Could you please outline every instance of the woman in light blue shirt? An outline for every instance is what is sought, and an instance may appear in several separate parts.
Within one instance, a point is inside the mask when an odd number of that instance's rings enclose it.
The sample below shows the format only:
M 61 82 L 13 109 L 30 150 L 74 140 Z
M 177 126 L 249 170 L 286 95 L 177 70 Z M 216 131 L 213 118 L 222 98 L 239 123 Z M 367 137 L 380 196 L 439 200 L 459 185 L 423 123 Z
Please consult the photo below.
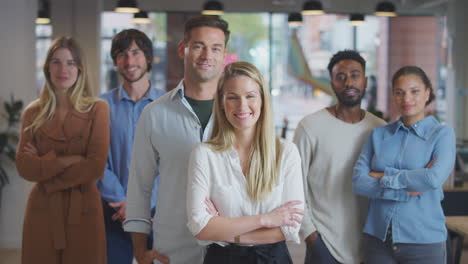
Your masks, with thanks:
M 405 264 L 414 263 L 437 264 L 446 262 L 445 242 L 448 233 L 445 226 L 445 218 L 440 202 L 443 198 L 442 185 L 453 169 L 455 158 L 455 136 L 453 128 L 440 124 L 434 117 L 425 115 L 425 108 L 434 98 L 432 86 L 423 70 L 415 66 L 407 66 L 397 70 L 392 79 L 392 92 L 395 105 L 401 116 L 399 120 L 382 127 L 375 128 L 365 144 L 354 170 L 353 183 L 354 193 L 370 198 L 368 215 L 364 229 L 366 235 L 365 262 L 371 264 L 401 263 Z

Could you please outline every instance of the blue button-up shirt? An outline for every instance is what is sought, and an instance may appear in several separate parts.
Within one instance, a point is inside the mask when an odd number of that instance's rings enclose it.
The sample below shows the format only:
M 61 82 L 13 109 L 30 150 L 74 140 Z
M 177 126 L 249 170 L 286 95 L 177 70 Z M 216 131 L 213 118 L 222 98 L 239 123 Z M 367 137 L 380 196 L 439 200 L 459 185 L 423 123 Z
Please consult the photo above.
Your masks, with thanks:
M 454 167 L 456 147 L 454 129 L 448 126 L 441 125 L 434 117 L 430 116 L 406 128 L 402 121 L 397 121 L 386 126 L 375 128 L 365 144 L 354 169 L 353 184 L 354 192 L 370 198 L 369 209 L 364 232 L 385 241 L 387 231 L 391 223 L 393 243 L 438 243 L 446 240 L 445 218 L 440 202 L 443 198 L 442 186 Z M 379 180 L 368 175 L 370 171 L 384 172 L 384 176 Z M 409 192 L 423 192 L 422 194 L 410 197 Z M 426 168 L 431 160 L 435 161 L 430 168 Z
M 129 97 L 125 89 L 121 86 L 99 96 L 109 104 L 110 116 L 110 147 L 108 155 L 107 163 L 103 178 L 97 181 L 97 185 L 103 199 L 108 202 L 118 202 L 126 200 L 126 196 L 130 163 L 135 131 L 138 120 L 145 106 L 163 95 L 164 91 L 151 87 L 144 97 L 136 103 Z M 152 203 L 152 207 L 154 207 L 159 177 L 156 177 L 155 186 L 153 190 Z

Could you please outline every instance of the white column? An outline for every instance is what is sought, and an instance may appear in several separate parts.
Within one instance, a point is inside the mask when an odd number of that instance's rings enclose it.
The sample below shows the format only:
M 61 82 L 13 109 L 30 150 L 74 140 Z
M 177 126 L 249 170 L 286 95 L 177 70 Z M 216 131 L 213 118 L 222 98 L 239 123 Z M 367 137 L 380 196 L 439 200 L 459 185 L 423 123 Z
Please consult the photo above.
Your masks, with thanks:
M 87 64 L 92 82 L 95 88 L 96 94 L 100 91 L 99 86 L 100 82 L 101 30 L 101 13 L 103 9 L 103 0 L 50 0 L 51 13 L 53 30 L 53 37 L 64 36 L 71 36 L 77 39 L 84 52 L 87 59 Z
M 0 52 L 0 112 L 2 117 L 4 113 L 3 102 L 9 99 L 11 94 L 14 94 L 15 98 L 20 99 L 26 104 L 32 101 L 36 96 L 35 49 L 35 18 L 37 14 L 37 1 L 25 0 L 17 0 L 13 1 L 2 1 L 2 6 L 0 9 L 0 31 L 2 36 Z M 21 248 L 22 228 L 26 201 L 30 191 L 31 184 L 19 177 L 15 168 L 14 163 L 2 157 L 0 162 L 5 166 L 11 182 L 1 190 L 0 217 L 0 248 Z M 4 130 L 6 121 L 0 116 L 0 130 Z

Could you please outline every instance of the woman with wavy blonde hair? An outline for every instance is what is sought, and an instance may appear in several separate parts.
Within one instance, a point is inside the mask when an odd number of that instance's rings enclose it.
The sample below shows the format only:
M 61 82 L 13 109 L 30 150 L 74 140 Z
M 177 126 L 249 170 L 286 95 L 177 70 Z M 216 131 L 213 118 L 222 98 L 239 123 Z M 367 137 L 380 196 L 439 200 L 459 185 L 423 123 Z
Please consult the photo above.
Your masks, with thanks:
M 40 110 L 33 122 L 27 129 L 30 129 L 34 131 L 48 120 L 52 119 L 55 113 L 57 105 L 57 95 L 52 81 L 50 72 L 51 64 L 55 64 L 57 62 L 52 60 L 53 56 L 56 51 L 60 49 L 68 49 L 74 61 L 74 66 L 78 72 L 75 82 L 71 90 L 67 91 L 67 95 L 72 106 L 75 110 L 81 113 L 88 112 L 93 106 L 98 99 L 94 96 L 94 92 L 91 86 L 90 86 L 88 73 L 85 67 L 86 64 L 85 59 L 80 48 L 75 40 L 69 37 L 62 37 L 55 40 L 51 47 L 49 48 L 43 70 L 46 81 L 42 90 L 39 100 L 34 101 L 31 106 L 38 104 Z
M 44 68 L 46 82 L 39 99 L 31 103 L 23 113 L 20 140 L 17 152 L 16 166 L 20 175 L 27 180 L 36 183 L 31 191 L 25 215 L 23 231 L 22 264 L 35 263 L 106 263 L 106 258 L 102 210 L 99 193 L 96 188 L 96 179 L 102 177 L 106 161 L 109 141 L 109 124 L 108 107 L 106 103 L 95 98 L 86 71 L 86 66 L 83 54 L 76 41 L 69 37 L 60 37 L 53 42 L 48 52 Z
M 304 198 L 299 154 L 294 144 L 281 140 L 275 136 L 271 110 L 269 92 L 258 69 L 248 62 L 236 62 L 227 65 L 219 81 L 214 106 L 214 125 L 211 138 L 208 142 L 197 145 L 191 155 L 189 166 L 188 195 L 187 199 L 188 227 L 197 239 L 209 244 L 204 263 L 292 263 L 285 242 L 289 240 L 299 243 L 298 231 L 302 220 Z

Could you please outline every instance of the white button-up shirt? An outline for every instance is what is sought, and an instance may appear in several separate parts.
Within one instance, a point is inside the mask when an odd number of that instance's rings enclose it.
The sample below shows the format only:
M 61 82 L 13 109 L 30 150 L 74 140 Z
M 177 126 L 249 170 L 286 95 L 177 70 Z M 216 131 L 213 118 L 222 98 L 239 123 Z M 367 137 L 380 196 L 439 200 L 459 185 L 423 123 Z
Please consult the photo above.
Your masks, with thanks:
M 297 208 L 304 209 L 304 192 L 299 152 L 294 144 L 290 142 L 283 141 L 284 149 L 281 156 L 281 163 L 277 181 L 270 194 L 265 200 L 253 201 L 249 198 L 247 191 L 247 182 L 241 168 L 237 152 L 233 149 L 222 152 L 215 151 L 207 144 L 200 144 L 194 149 L 190 158 L 189 167 L 188 199 L 187 204 L 188 226 L 191 232 L 195 235 L 199 233 L 213 216 L 206 212 L 205 197 L 209 197 L 216 207 L 220 215 L 224 217 L 237 217 L 264 214 L 272 211 L 288 201 L 298 200 L 303 202 Z M 287 240 L 300 243 L 299 234 L 300 224 L 295 227 L 287 226 L 280 227 Z M 221 245 L 227 244 L 217 242 Z
M 196 240 L 187 228 L 186 203 L 187 168 L 190 154 L 194 145 L 207 139 L 211 130 L 212 123 L 211 119 L 203 132 L 199 120 L 184 96 L 183 82 L 181 81 L 177 87 L 146 107 L 139 120 L 136 131 L 130 171 L 127 197 L 127 219 L 124 223 L 124 230 L 128 232 L 150 233 L 152 224 L 154 235 L 153 249 L 168 257 L 172 264 L 203 263 L 204 248 L 197 244 Z M 159 165 L 160 181 L 157 197 L 156 212 L 153 225 L 150 220 L 151 202 L 151 196 L 154 182 L 155 172 Z

